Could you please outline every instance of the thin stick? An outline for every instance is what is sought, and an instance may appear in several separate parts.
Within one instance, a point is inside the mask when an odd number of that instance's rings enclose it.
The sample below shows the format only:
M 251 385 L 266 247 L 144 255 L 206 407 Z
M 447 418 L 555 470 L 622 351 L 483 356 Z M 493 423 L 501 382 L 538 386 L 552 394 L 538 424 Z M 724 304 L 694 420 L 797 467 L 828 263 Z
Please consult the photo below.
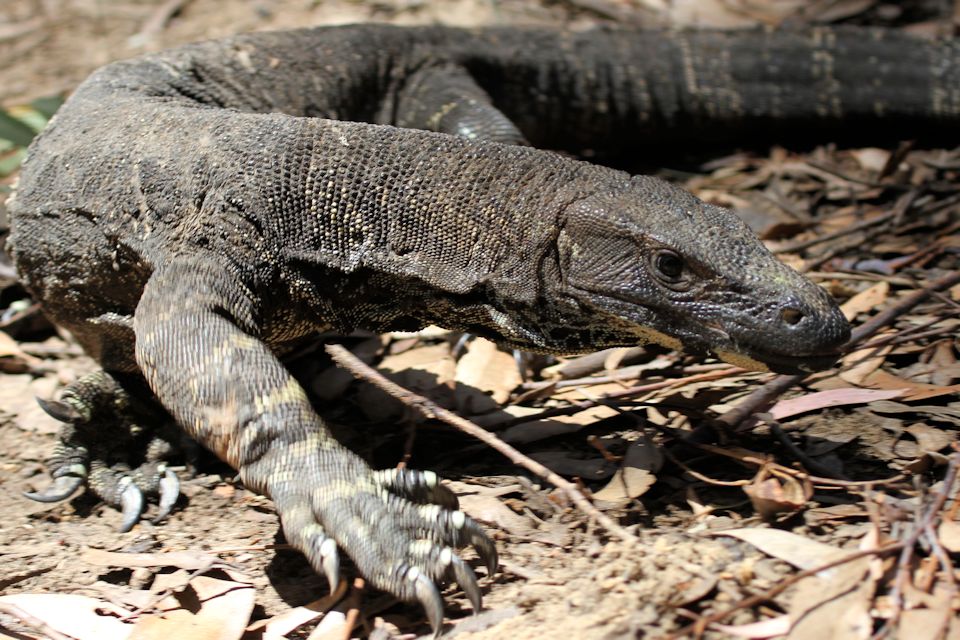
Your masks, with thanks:
M 905 313 L 926 299 L 934 292 L 949 288 L 960 283 L 960 271 L 953 271 L 920 290 L 915 292 L 872 318 L 854 330 L 849 344 L 854 345 L 862 342 L 876 333 L 881 329 L 893 323 L 896 318 Z M 727 428 L 733 428 L 754 413 L 770 405 L 781 395 L 793 386 L 803 380 L 805 376 L 801 375 L 780 375 L 750 394 L 739 404 L 716 419 L 715 423 Z
M 343 346 L 331 344 L 324 347 L 331 358 L 358 378 L 368 381 L 407 405 L 416 409 L 429 418 L 438 419 L 476 438 L 502 454 L 515 464 L 523 467 L 555 486 L 561 491 L 586 514 L 609 532 L 630 543 L 634 543 L 639 540 L 592 505 L 574 485 L 539 463 L 531 459 L 479 426 L 439 406 L 430 400 L 412 392 L 389 380 L 361 361 Z
M 782 581 L 773 587 L 759 594 L 742 599 L 727 609 L 700 618 L 695 622 L 664 638 L 664 640 L 675 640 L 690 633 L 701 632 L 710 624 L 719 623 L 735 611 L 752 607 L 770 600 L 800 580 L 813 576 L 821 572 L 860 558 L 875 555 L 885 555 L 901 550 L 905 543 L 896 543 L 881 548 L 856 552 L 814 568 L 802 571 Z

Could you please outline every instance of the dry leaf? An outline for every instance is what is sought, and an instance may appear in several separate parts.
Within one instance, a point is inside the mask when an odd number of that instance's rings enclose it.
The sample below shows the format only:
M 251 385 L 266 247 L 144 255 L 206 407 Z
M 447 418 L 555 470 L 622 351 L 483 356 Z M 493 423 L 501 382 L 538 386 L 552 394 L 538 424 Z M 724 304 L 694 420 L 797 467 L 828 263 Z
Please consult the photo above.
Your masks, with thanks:
M 187 551 L 156 553 L 127 553 L 113 552 L 92 548 L 86 548 L 81 555 L 81 560 L 87 563 L 104 567 L 130 568 L 149 567 L 175 567 L 189 571 L 201 571 L 221 562 L 218 557 L 206 553 Z
M 456 364 L 455 379 L 462 384 L 487 392 L 497 404 L 503 404 L 509 399 L 511 391 L 517 387 L 522 381 L 519 369 L 513 356 L 500 350 L 494 342 L 478 337 L 469 343 L 465 353 Z
M 952 520 L 942 520 L 938 529 L 938 539 L 943 548 L 952 553 L 960 553 L 960 523 Z
M 185 590 L 163 599 L 158 607 L 163 610 L 161 614 L 145 614 L 138 619 L 129 640 L 167 640 L 172 637 L 181 637 L 193 640 L 238 640 L 243 636 L 255 603 L 255 590 L 251 584 L 220 579 L 205 574 L 191 578 Z M 160 574 L 158 580 L 171 574 Z
M 460 509 L 478 521 L 494 525 L 499 529 L 514 535 L 526 537 L 532 535 L 534 528 L 529 520 L 511 510 L 498 499 L 492 496 L 482 495 L 458 495 Z
M 878 148 L 870 147 L 866 148 L 851 150 L 849 153 L 858 163 L 863 169 L 877 173 L 883 170 L 890 156 L 890 151 Z
M 287 610 L 283 613 L 264 620 L 260 620 L 248 626 L 246 630 L 252 637 L 258 637 L 262 640 L 282 640 L 285 635 L 325 614 L 332 607 L 346 594 L 347 581 L 341 581 L 336 592 L 307 604 Z
M 389 355 L 383 358 L 378 368 L 390 379 L 408 390 L 426 397 L 442 405 L 449 405 L 453 387 L 456 364 L 451 355 L 449 345 L 445 343 L 423 346 L 395 355 Z M 370 420 L 384 422 L 404 413 L 405 407 L 402 402 L 370 384 L 362 384 L 358 390 L 358 404 Z M 416 420 L 424 419 L 418 411 L 410 415 Z
M 0 603 L 13 606 L 42 621 L 51 628 L 78 640 L 122 640 L 129 638 L 134 626 L 123 622 L 118 618 L 128 616 L 131 612 L 103 601 L 85 596 L 66 594 L 15 594 L 0 596 Z
M 0 369 L 9 373 L 23 373 L 23 372 L 41 368 L 43 362 L 41 359 L 23 352 L 18 343 L 5 332 L 0 330 Z
M 904 640 L 940 640 L 947 628 L 953 615 L 949 606 L 946 602 L 944 606 L 935 609 L 927 608 L 908 609 L 902 612 L 899 621 L 897 638 Z
M 886 300 L 889 293 L 890 284 L 885 281 L 881 281 L 857 294 L 848 300 L 841 306 L 841 310 L 848 321 L 852 321 L 858 314 L 874 310 Z
M 887 356 L 893 349 L 893 345 L 887 345 L 876 348 L 871 348 L 856 350 L 844 356 L 842 360 L 842 369 L 838 376 L 851 384 L 862 386 L 864 379 L 876 372 L 885 361 Z
M 873 622 L 870 611 L 876 587 L 869 571 L 869 558 L 861 558 L 834 568 L 834 575 L 828 579 L 812 576 L 798 582 L 788 610 L 794 625 L 787 637 L 790 640 L 869 640 L 873 629 Z
M 883 390 L 848 388 L 842 388 L 816 392 L 778 402 L 770 409 L 769 413 L 778 420 L 822 408 L 855 404 L 861 404 L 901 397 L 906 393 L 907 389 Z
M 717 535 L 726 535 L 738 538 L 752 545 L 764 553 L 784 561 L 803 570 L 812 569 L 849 554 L 850 552 L 786 531 L 767 528 L 743 528 L 717 532 Z M 836 568 L 821 572 L 821 577 L 828 579 L 836 573 Z
M 607 502 L 620 503 L 639 497 L 647 491 L 656 481 L 656 473 L 663 467 L 663 454 L 660 448 L 646 436 L 629 445 L 625 455 L 622 467 L 617 471 L 607 485 L 592 495 L 594 499 Z
M 918 447 L 924 452 L 937 452 L 949 446 L 957 440 L 953 433 L 922 423 L 916 423 L 905 428 L 906 432 L 911 434 L 916 439 Z
M 759 478 L 751 484 L 741 487 L 747 495 L 756 511 L 764 520 L 770 520 L 778 513 L 795 511 L 803 507 L 809 500 L 812 495 L 812 487 L 807 483 L 803 483 L 790 476 Z
M 762 639 L 785 635 L 790 631 L 792 622 L 789 615 L 783 615 L 763 620 L 758 622 L 735 626 L 715 624 L 709 628 L 716 629 L 733 636 L 751 639 Z

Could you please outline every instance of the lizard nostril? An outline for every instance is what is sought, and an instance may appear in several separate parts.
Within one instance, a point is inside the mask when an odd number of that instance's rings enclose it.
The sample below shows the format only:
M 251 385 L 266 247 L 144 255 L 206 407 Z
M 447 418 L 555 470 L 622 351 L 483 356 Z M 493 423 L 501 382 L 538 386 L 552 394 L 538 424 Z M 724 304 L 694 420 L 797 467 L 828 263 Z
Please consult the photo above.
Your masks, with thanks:
M 796 326 L 804 319 L 804 313 L 796 308 L 790 307 L 786 307 L 781 312 L 781 318 L 787 325 Z

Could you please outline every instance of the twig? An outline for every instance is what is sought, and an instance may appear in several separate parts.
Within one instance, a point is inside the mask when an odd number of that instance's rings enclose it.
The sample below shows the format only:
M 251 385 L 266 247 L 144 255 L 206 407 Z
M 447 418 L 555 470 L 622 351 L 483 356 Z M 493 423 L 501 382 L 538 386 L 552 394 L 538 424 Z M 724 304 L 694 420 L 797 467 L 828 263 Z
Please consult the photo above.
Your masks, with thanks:
M 906 297 L 861 325 L 854 330 L 848 344 L 855 345 L 870 337 L 927 298 L 934 292 L 949 288 L 960 282 L 960 271 L 954 271 Z M 739 404 L 716 419 L 713 423 L 729 429 L 739 424 L 752 414 L 772 404 L 779 396 L 804 379 L 804 374 L 778 376 L 749 395 Z
M 172 18 L 184 9 L 184 7 L 192 0 L 165 0 L 151 15 L 143 25 L 139 32 L 128 38 L 131 45 L 136 47 L 143 46 L 159 34 L 166 26 Z
M 59 632 L 42 620 L 30 614 L 18 606 L 4 603 L 0 603 L 0 611 L 9 615 L 15 618 L 23 624 L 46 636 L 52 640 L 71 640 L 71 638 Z
M 793 457 L 799 461 L 807 469 L 816 473 L 829 477 L 836 477 L 838 474 L 832 470 L 812 459 L 797 447 L 790 439 L 784 431 L 781 425 L 773 416 L 768 413 L 755 414 L 757 418 L 768 425 L 772 432 Z M 849 480 L 840 473 L 838 479 L 845 480 Z
M 699 633 L 706 629 L 708 625 L 720 622 L 736 611 L 752 607 L 772 599 L 797 582 L 805 578 L 813 576 L 821 572 L 864 557 L 885 555 L 902 549 L 905 543 L 896 543 L 880 548 L 856 552 L 814 568 L 802 571 L 784 580 L 762 593 L 742 599 L 725 610 L 701 617 L 695 622 L 664 638 L 664 640 L 674 640 L 691 633 Z
M 342 346 L 331 344 L 324 347 L 331 358 L 358 378 L 368 381 L 407 405 L 416 409 L 429 418 L 436 418 L 476 438 L 502 454 L 515 464 L 523 467 L 555 486 L 562 492 L 587 515 L 611 533 L 630 543 L 637 543 L 637 538 L 631 534 L 591 504 L 575 486 L 543 465 L 531 459 L 479 426 L 439 406 L 435 403 L 392 382 L 364 363 Z
M 641 394 L 662 389 L 680 387 L 696 382 L 713 380 L 748 372 L 743 369 L 724 365 L 725 368 L 682 378 L 669 379 L 643 385 L 629 387 L 620 391 L 610 392 L 594 400 L 591 399 L 573 402 L 567 406 L 551 408 L 535 414 L 510 419 L 499 422 L 493 422 L 485 423 L 488 429 L 503 429 L 530 422 L 557 416 L 574 414 L 612 400 L 625 400 Z
M 955 453 L 950 456 L 949 462 L 942 486 L 936 495 L 933 502 L 927 510 L 921 514 L 911 533 L 904 542 L 897 565 L 897 571 L 889 597 L 894 609 L 893 614 L 888 621 L 888 625 L 895 624 L 902 610 L 902 596 L 903 586 L 910 574 L 910 564 L 917 541 L 927 528 L 932 526 L 935 516 L 940 513 L 949 495 L 960 464 L 960 453 Z

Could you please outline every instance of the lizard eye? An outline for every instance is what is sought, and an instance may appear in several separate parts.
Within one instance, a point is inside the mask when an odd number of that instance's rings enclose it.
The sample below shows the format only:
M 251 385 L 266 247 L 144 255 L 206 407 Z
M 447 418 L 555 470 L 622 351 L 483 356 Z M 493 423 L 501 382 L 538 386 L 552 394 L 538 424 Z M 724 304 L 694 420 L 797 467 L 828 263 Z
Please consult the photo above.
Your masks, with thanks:
M 684 260 L 676 253 L 669 250 L 661 250 L 656 253 L 653 259 L 653 265 L 658 275 L 668 282 L 675 282 L 682 276 L 684 269 Z

